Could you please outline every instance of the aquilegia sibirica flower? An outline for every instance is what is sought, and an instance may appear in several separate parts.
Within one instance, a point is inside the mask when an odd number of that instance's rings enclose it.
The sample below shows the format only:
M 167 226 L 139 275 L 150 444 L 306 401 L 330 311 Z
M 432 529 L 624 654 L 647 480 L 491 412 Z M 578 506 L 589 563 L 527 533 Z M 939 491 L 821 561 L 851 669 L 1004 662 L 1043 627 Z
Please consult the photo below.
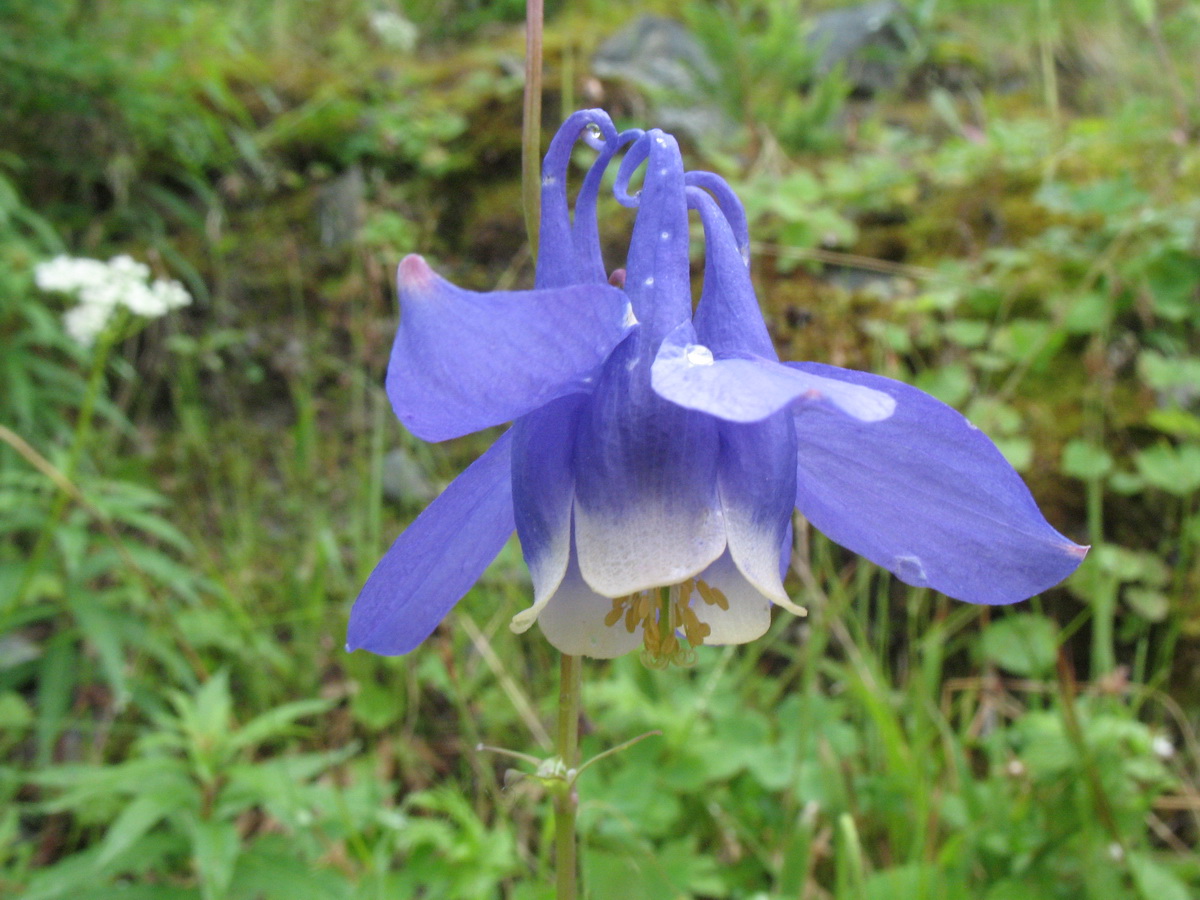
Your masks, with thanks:
M 512 629 L 522 632 L 536 621 L 549 641 L 564 653 L 609 658 L 643 645 L 650 661 L 669 661 L 696 645 L 749 642 L 768 629 L 772 604 L 800 613 L 782 586 L 792 547 L 791 515 L 795 507 L 826 536 L 891 571 L 903 581 L 973 603 L 1002 604 L 1028 598 L 1068 576 L 1087 552 L 1048 525 L 1021 479 L 986 436 L 953 409 L 900 381 L 815 363 L 780 363 L 775 355 L 751 284 L 746 217 L 734 192 L 716 174 L 685 171 L 675 139 L 657 130 L 617 132 L 606 113 L 592 109 L 572 114 L 552 141 L 543 165 L 541 242 L 533 291 L 478 293 L 461 290 L 437 276 L 418 255 L 399 263 L 400 323 L 387 374 L 387 391 L 400 421 L 424 440 L 440 441 L 513 420 L 513 425 L 400 535 L 369 578 L 351 613 L 348 647 L 390 655 L 407 653 L 424 640 L 480 575 L 515 529 L 533 579 L 533 605 L 513 618 Z M 604 171 L 622 149 L 614 194 L 637 211 L 624 276 L 606 276 L 597 232 L 596 203 Z M 700 215 L 706 248 L 703 290 L 693 315 L 689 259 L 689 209 Z M 578 192 L 572 219 L 565 182 L 572 149 L 581 135 L 598 153 Z M 645 163 L 642 190 L 629 193 L 630 178 Z

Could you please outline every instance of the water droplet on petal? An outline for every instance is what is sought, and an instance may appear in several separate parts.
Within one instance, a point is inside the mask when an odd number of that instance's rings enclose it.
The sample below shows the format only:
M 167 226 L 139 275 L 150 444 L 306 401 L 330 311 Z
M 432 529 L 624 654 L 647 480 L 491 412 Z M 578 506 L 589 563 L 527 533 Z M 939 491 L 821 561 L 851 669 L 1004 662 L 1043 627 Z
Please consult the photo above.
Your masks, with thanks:
M 555 183 L 556 179 L 553 175 L 545 175 L 542 180 L 542 186 L 551 186 Z
M 914 555 L 898 555 L 893 559 L 891 569 L 899 577 L 908 584 L 919 587 L 928 585 L 928 578 L 921 559 Z
M 648 287 L 654 285 L 655 281 L 652 275 L 644 280 L 644 285 Z
M 586 125 L 586 129 L 588 136 L 594 139 L 602 139 L 602 131 L 600 127 L 597 123 L 591 122 Z
M 661 234 L 661 239 L 665 241 L 670 239 L 670 233 L 667 231 L 663 231 Z
M 714 359 L 711 350 L 705 346 L 701 345 L 689 345 L 685 350 L 685 357 L 690 366 L 709 366 L 714 364 Z

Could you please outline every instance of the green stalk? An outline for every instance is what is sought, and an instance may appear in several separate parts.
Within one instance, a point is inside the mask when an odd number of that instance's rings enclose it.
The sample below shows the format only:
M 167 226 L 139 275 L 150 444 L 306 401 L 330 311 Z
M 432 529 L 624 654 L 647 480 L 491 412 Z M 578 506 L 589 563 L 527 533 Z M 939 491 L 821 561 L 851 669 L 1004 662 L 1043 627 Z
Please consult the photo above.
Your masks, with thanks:
M 556 900 L 574 900 L 577 896 L 576 821 L 578 801 L 573 770 L 578 767 L 578 728 L 581 688 L 581 657 L 564 654 L 561 659 L 557 728 L 557 751 L 564 770 L 564 779 L 554 785 Z
M 98 397 L 103 384 L 106 367 L 112 345 L 110 330 L 106 330 L 100 337 L 92 355 L 92 364 L 86 389 L 77 419 L 67 462 L 62 471 L 64 477 L 69 483 L 74 481 L 84 451 L 90 440 L 91 426 Z M 1 618 L 5 618 L 19 608 L 40 567 L 43 558 L 66 511 L 70 496 L 67 490 L 60 487 L 56 493 L 52 507 L 41 529 L 36 542 L 28 557 L 18 588 L 9 601 L 3 608 Z
M 540 135 L 542 92 L 543 25 L 543 0 L 527 0 L 525 74 L 522 139 L 522 193 L 526 228 L 532 257 L 536 259 L 540 224 Z

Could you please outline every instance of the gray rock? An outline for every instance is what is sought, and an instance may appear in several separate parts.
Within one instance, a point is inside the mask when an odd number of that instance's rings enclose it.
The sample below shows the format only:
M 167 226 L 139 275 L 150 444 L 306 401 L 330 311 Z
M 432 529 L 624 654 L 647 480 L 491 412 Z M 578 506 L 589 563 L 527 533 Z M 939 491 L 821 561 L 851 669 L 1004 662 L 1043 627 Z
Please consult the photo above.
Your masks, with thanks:
M 632 83 L 656 101 L 658 124 L 665 129 L 679 131 L 702 137 L 728 130 L 730 123 L 722 111 L 707 99 L 711 86 L 719 77 L 719 72 L 704 48 L 686 27 L 677 21 L 659 16 L 644 15 L 602 43 L 592 60 L 592 71 L 598 78 Z
M 365 180 L 363 170 L 358 165 L 354 165 L 321 188 L 318 198 L 317 210 L 321 243 L 326 247 L 338 247 L 353 241 L 361 224 L 365 199 Z
M 388 453 L 383 459 L 382 488 L 384 497 L 399 504 L 416 506 L 425 504 L 433 500 L 438 494 L 438 489 L 428 477 L 422 466 L 403 448 L 396 448 Z
M 869 94 L 896 87 L 900 83 L 910 56 L 917 43 L 914 24 L 901 4 L 895 0 L 880 1 L 825 12 L 814 20 L 806 43 L 817 56 L 814 71 L 818 77 L 827 75 L 840 64 L 845 64 L 844 76 L 856 92 Z

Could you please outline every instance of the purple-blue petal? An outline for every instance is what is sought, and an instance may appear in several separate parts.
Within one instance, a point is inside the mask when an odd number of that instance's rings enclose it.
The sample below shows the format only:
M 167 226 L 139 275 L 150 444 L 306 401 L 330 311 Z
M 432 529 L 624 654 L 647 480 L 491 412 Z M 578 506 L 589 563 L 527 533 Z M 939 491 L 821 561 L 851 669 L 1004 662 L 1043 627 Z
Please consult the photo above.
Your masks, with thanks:
M 410 255 L 400 263 L 398 279 L 401 317 L 386 378 L 387 392 L 398 418 L 417 436 L 430 441 L 444 440 L 510 421 L 563 395 L 588 389 L 588 380 L 632 327 L 627 299 L 621 291 L 606 284 L 590 284 L 538 290 L 479 293 L 459 289 L 435 274 L 419 256 Z
M 513 425 L 512 476 L 515 523 L 523 554 L 530 571 L 534 587 L 534 607 L 527 616 L 518 616 L 518 626 L 533 619 L 558 588 L 566 571 L 571 545 L 571 518 L 575 481 L 572 463 L 580 410 L 586 398 L 582 395 L 571 395 L 559 399 L 517 420 Z
M 511 434 L 509 430 L 440 494 L 396 540 L 370 575 L 351 611 L 347 641 L 347 650 L 364 649 L 382 655 L 405 655 L 428 637 L 455 604 L 464 595 L 499 552 L 514 529 L 511 477 Z
M 612 137 L 606 133 L 602 134 L 603 142 L 598 148 L 599 153 L 585 177 L 577 197 L 572 224 L 571 234 L 578 263 L 578 271 L 572 284 L 586 281 L 604 282 L 608 279 L 601 251 L 596 206 L 600 188 L 608 165 L 618 151 L 642 136 L 643 130 L 631 129 Z
M 894 415 L 879 422 L 862 422 L 821 405 L 805 406 L 795 416 L 798 449 L 796 506 L 826 536 L 885 568 L 910 585 L 930 587 L 956 599 L 983 604 L 1005 604 L 1023 600 L 1062 581 L 1079 565 L 1088 550 L 1067 539 L 1046 522 L 1023 481 L 989 439 L 956 411 L 919 390 L 892 379 L 815 363 L 789 364 L 805 373 L 887 393 L 897 401 Z
M 718 428 L 720 442 L 718 478 L 719 492 L 724 515 L 729 553 L 743 576 L 763 594 L 784 605 L 789 602 L 783 588 L 781 574 L 781 548 L 787 543 L 787 557 L 790 558 L 790 532 L 795 493 L 796 465 L 796 438 L 792 417 L 785 412 L 753 424 L 719 423 Z
M 613 597 L 681 581 L 699 572 L 721 553 L 726 540 L 716 487 L 718 443 L 714 418 L 681 408 L 658 397 L 649 385 L 648 362 L 633 339 L 619 346 L 609 360 L 583 412 L 573 460 L 576 474 L 575 539 L 582 575 L 594 591 Z
M 706 253 L 703 288 L 695 317 L 695 328 L 700 340 L 720 355 L 751 355 L 771 360 L 778 358 L 770 338 L 755 294 L 748 267 L 738 250 L 733 233 L 724 214 L 710 196 L 698 188 L 690 187 L 687 192 L 689 204 L 699 211 L 704 226 Z
M 535 287 L 546 288 L 591 282 L 605 283 L 606 278 L 599 255 L 598 237 L 590 243 L 595 228 L 594 197 L 604 170 L 619 146 L 618 135 L 607 113 L 598 109 L 579 110 L 569 116 L 552 139 L 543 161 L 541 195 L 540 238 L 535 280 Z M 592 218 L 590 233 L 580 220 L 577 202 L 576 223 L 572 223 L 567 194 L 568 173 L 573 149 L 581 135 L 601 152 L 584 181 L 581 200 L 586 192 L 591 194 L 590 209 L 582 218 Z M 589 129 L 594 129 L 596 137 L 589 136 Z
M 633 143 L 618 169 L 615 192 L 619 201 L 638 208 L 627 258 L 625 289 L 642 329 L 643 350 L 653 356 L 653 346 L 669 331 L 691 315 L 692 302 L 690 272 L 688 215 L 682 161 L 677 143 L 672 136 L 655 129 L 645 133 Z M 642 189 L 635 196 L 628 193 L 629 179 L 643 161 L 647 164 Z
M 713 195 L 720 210 L 724 216 L 733 235 L 738 252 L 748 269 L 750 262 L 750 240 L 747 219 L 743 204 L 729 185 L 722 177 L 711 172 L 701 171 L 688 171 L 685 175 L 685 182 L 687 186 L 701 189 Z
M 760 421 L 795 403 L 828 404 L 845 414 L 866 421 L 878 421 L 892 415 L 894 400 L 889 394 L 869 388 L 823 377 L 761 357 L 716 358 L 707 346 L 694 342 L 691 322 L 684 322 L 663 339 L 652 367 L 652 385 L 659 396 L 683 407 L 712 415 L 728 422 L 747 423 Z

